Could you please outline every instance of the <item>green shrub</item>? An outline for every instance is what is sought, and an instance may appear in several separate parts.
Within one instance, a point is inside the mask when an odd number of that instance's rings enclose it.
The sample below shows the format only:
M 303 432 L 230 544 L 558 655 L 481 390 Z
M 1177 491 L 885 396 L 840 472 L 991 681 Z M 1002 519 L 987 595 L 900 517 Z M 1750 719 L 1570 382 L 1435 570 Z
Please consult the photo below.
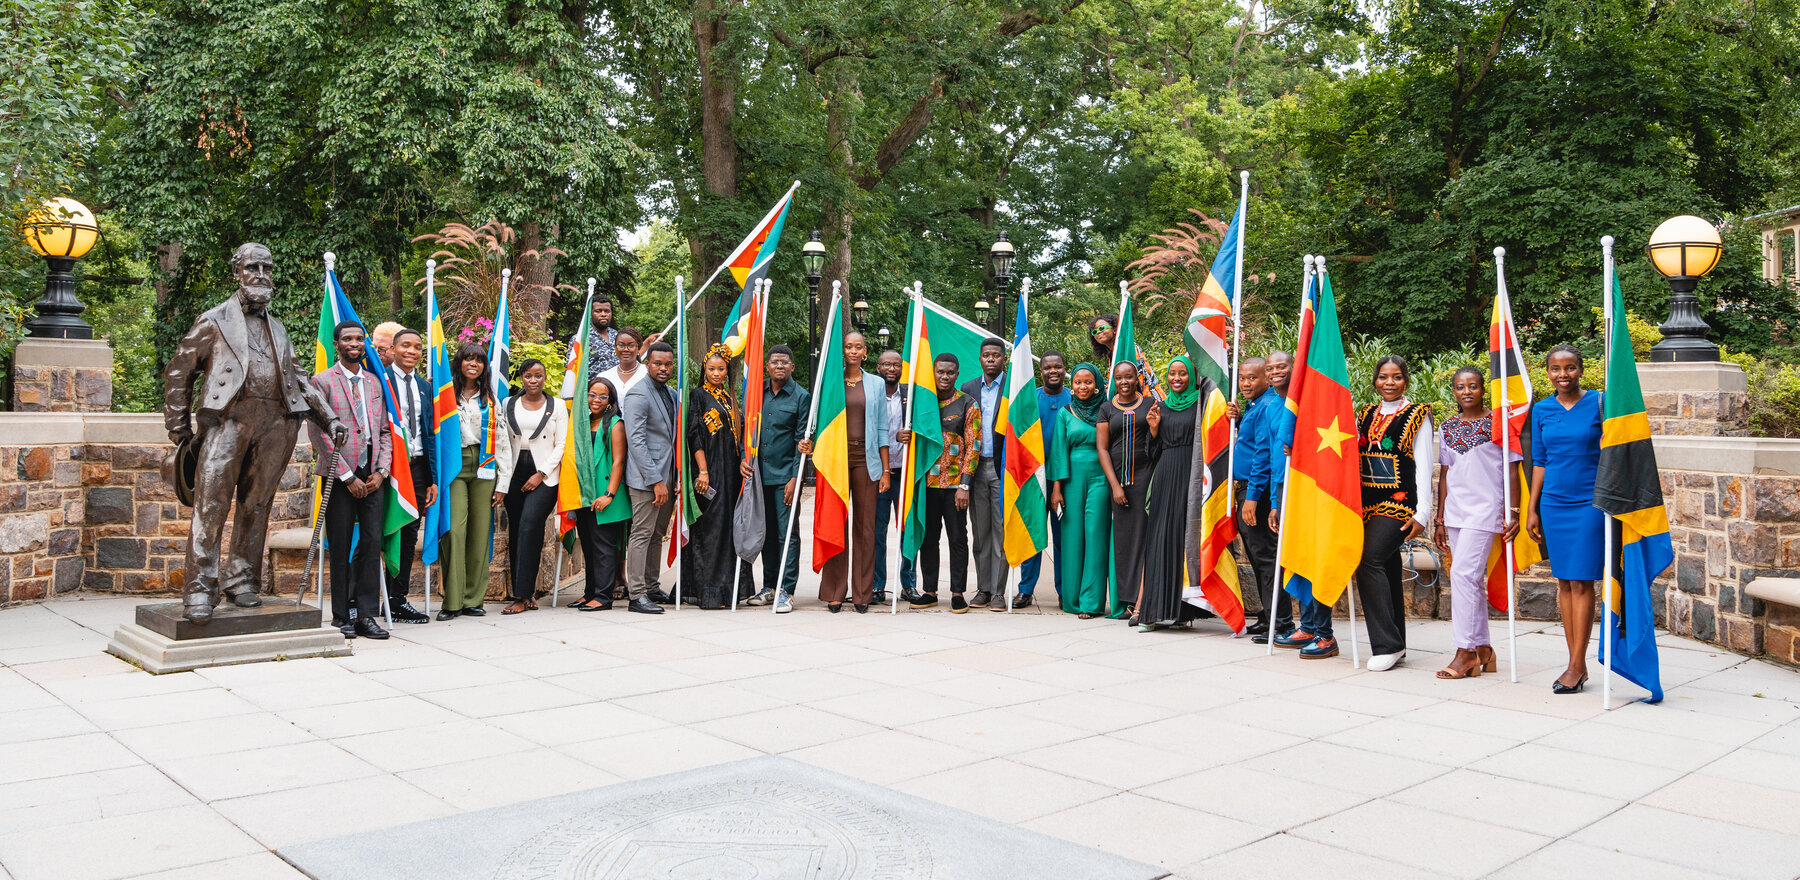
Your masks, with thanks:
M 1737 364 L 1744 369 L 1747 378 L 1746 429 L 1751 436 L 1763 437 L 1800 438 L 1800 365 L 1788 362 L 1775 351 L 1770 352 L 1771 356 L 1762 358 L 1721 349 L 1721 360 Z

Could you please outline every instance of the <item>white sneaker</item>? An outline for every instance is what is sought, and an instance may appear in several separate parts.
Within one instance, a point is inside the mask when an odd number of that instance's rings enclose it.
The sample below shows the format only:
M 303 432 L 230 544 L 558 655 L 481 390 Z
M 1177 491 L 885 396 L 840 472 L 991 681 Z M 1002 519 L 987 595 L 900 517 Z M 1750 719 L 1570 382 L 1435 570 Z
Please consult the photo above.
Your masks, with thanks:
M 793 606 L 790 597 L 785 593 L 780 593 L 776 601 L 775 613 L 780 614 L 789 613 L 793 611 Z
M 741 601 L 740 604 L 748 606 L 763 606 L 771 603 L 773 596 L 773 590 L 765 589 L 758 592 L 754 595 Z
M 1404 661 L 1405 657 L 1405 651 L 1392 654 L 1371 655 L 1368 665 L 1368 670 L 1374 672 L 1381 672 L 1390 670 Z

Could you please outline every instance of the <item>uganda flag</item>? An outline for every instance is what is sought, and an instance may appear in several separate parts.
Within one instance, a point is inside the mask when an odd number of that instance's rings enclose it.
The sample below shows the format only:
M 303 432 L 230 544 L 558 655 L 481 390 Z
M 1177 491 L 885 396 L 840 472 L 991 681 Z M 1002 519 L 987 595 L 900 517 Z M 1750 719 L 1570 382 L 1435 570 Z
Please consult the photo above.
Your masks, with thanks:
M 1529 474 L 1526 463 L 1531 461 L 1529 428 L 1533 389 L 1524 367 L 1524 357 L 1518 340 L 1503 271 L 1503 263 L 1497 258 L 1497 293 L 1488 334 L 1489 356 L 1488 401 L 1493 409 L 1493 442 L 1502 445 L 1507 479 L 1518 490 L 1520 511 L 1531 510 Z M 1522 527 L 1512 542 L 1494 541 L 1487 564 L 1486 588 L 1490 605 L 1501 611 L 1509 610 L 1511 595 L 1509 573 L 1522 571 L 1546 557 L 1543 550 Z M 1506 453 L 1518 454 L 1516 463 Z M 1511 548 L 1510 568 L 1506 557 Z
M 1045 454 L 1028 320 L 1028 280 L 1021 290 L 1006 385 L 997 424 L 1004 425 L 1002 453 L 1002 499 L 1004 548 L 1008 566 L 1017 566 L 1040 553 L 1048 545 L 1047 500 L 1042 481 Z
M 1188 536 L 1186 543 L 1188 583 L 1198 585 L 1198 596 L 1190 598 L 1184 590 L 1185 601 L 1213 612 L 1240 634 L 1244 629 L 1245 611 L 1237 565 L 1229 546 L 1238 533 L 1233 507 L 1230 456 L 1232 429 L 1224 396 L 1210 377 L 1202 374 L 1198 382 L 1200 405 L 1198 431 L 1194 448 L 1194 472 L 1202 477 L 1190 484 Z
M 816 470 L 812 570 L 819 573 L 828 559 L 846 551 L 849 507 L 849 472 L 853 463 L 849 461 L 844 376 L 844 333 L 840 296 L 834 293 L 821 339 L 823 361 L 820 370 L 820 385 L 813 398 L 814 450 L 811 457 Z M 858 460 L 853 466 L 864 467 L 864 463 Z
M 1610 609 L 1603 636 L 1604 657 L 1610 669 L 1650 692 L 1649 702 L 1660 702 L 1662 694 L 1650 584 L 1673 563 L 1673 551 L 1655 455 L 1625 317 L 1627 313 L 1616 277 L 1612 281 L 1606 389 L 1602 397 L 1603 427 L 1595 489 L 1595 506 L 1610 516 L 1609 528 L 1613 528 Z
M 898 519 L 901 523 L 901 554 L 908 559 L 916 559 L 926 531 L 925 510 L 927 478 L 942 452 L 944 443 L 935 383 L 933 322 L 928 313 L 928 302 L 916 287 L 913 292 L 907 351 L 910 387 L 905 426 L 912 434 L 905 451 L 904 478 L 908 484 L 900 494 Z M 952 331 L 962 330 L 952 325 Z
M 1284 529 L 1280 563 L 1285 570 L 1310 582 L 1313 601 L 1333 605 L 1346 588 L 1362 553 L 1363 525 L 1356 424 L 1345 357 L 1331 285 L 1321 263 L 1313 325 L 1303 369 L 1296 372 L 1298 391 L 1294 393 L 1295 423 L 1283 515 L 1286 524 L 1307 524 L 1305 528 Z

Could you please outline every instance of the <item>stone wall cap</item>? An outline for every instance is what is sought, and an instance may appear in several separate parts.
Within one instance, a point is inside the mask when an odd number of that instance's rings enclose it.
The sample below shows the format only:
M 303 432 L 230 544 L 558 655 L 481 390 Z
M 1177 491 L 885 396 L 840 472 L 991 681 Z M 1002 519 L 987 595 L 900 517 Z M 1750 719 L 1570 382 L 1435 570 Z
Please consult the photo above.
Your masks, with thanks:
M 0 446 L 32 446 L 81 444 L 84 440 L 84 414 L 74 413 L 48 413 L 17 412 L 13 413 L 0 413 Z
M 1645 392 L 1706 392 L 1710 391 L 1747 392 L 1747 376 L 1739 365 L 1727 362 L 1687 362 L 1665 363 L 1642 362 L 1637 365 L 1641 388 Z
M 1800 439 L 1658 435 L 1653 438 L 1659 469 L 1761 475 L 1800 475 Z
M 1800 607 L 1800 578 L 1770 577 L 1760 577 L 1745 585 L 1744 592 L 1748 595 L 1763 601 L 1795 607 Z
M 19 342 L 15 348 L 14 361 L 17 365 L 101 368 L 110 372 L 114 363 L 113 350 L 105 339 L 56 339 L 28 337 Z
M 107 444 L 170 444 L 162 413 L 98 413 L 84 415 L 84 439 L 86 443 Z

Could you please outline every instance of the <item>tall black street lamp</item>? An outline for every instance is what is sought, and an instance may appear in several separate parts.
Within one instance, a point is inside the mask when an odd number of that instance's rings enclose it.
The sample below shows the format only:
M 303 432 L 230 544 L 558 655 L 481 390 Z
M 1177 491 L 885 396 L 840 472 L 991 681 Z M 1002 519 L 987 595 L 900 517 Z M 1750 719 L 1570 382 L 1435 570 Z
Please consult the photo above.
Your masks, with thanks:
M 851 312 L 853 324 L 859 332 L 866 331 L 869 322 L 870 306 L 866 301 L 859 297 L 851 304 Z
M 813 230 L 808 241 L 804 243 L 801 254 L 806 281 L 809 291 L 809 313 L 808 336 L 809 366 L 816 363 L 818 352 L 817 331 L 818 293 L 822 277 L 822 272 L 828 253 L 821 240 L 821 236 L 819 230 Z
M 23 228 L 24 238 L 33 251 L 47 260 L 46 291 L 35 305 L 36 315 L 24 323 L 31 337 L 61 339 L 93 339 L 93 328 L 79 316 L 86 308 L 75 295 L 75 282 L 72 272 L 75 263 L 89 251 L 97 239 L 97 223 L 88 208 L 72 198 L 63 197 L 50 200 L 29 214 Z
M 1006 232 L 1002 230 L 997 233 L 996 240 L 988 251 L 989 270 L 995 281 L 998 306 L 997 325 L 993 328 L 996 335 L 1002 334 L 1005 330 L 1006 316 L 1006 288 L 1011 276 L 1015 258 L 1015 251 L 1013 246 L 1008 240 Z M 982 311 L 983 302 L 977 302 L 978 314 Z M 977 321 L 985 324 L 985 316 Z
M 1668 320 L 1659 327 L 1664 337 L 1650 351 L 1651 362 L 1710 362 L 1719 360 L 1719 348 L 1704 338 L 1709 327 L 1699 315 L 1695 290 L 1699 280 L 1716 266 L 1722 253 L 1722 239 L 1716 227 L 1704 219 L 1689 214 L 1664 220 L 1651 235 L 1646 251 L 1657 271 L 1665 277 L 1672 290 Z

